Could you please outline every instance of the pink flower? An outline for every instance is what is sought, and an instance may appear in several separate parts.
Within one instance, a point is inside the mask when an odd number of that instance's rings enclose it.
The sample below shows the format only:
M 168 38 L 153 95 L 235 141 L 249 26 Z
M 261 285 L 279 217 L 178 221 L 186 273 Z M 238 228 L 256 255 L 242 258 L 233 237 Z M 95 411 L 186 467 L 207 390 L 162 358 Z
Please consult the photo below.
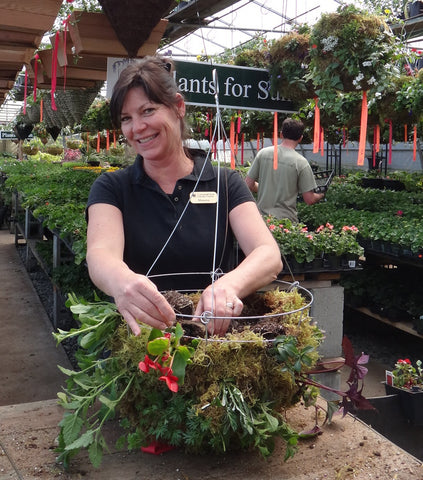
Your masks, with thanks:
M 269 225 L 269 229 L 270 231 L 274 231 L 276 227 L 274 226 L 276 225 Z
M 396 213 L 397 216 L 403 216 L 403 211 L 402 210 L 398 210 Z

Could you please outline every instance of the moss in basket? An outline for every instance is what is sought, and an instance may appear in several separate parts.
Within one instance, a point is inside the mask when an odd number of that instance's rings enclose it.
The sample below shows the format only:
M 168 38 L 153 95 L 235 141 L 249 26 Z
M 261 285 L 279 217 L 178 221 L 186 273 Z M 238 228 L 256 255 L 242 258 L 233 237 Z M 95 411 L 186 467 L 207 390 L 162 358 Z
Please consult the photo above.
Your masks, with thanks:
M 75 335 L 81 348 L 76 355 L 81 371 L 73 372 L 62 369 L 69 377 L 65 392 L 59 394 L 60 403 L 67 411 L 61 424 L 59 439 L 59 459 L 68 467 L 71 457 L 84 448 L 88 449 L 91 462 L 96 466 L 100 465 L 103 451 L 107 446 L 101 430 L 105 421 L 118 415 L 122 425 L 129 432 L 117 443 L 120 448 L 134 449 L 157 440 L 195 453 L 220 452 L 237 449 L 257 449 L 264 457 L 272 454 L 276 437 L 282 437 L 286 443 L 286 459 L 294 454 L 299 435 L 285 422 L 284 411 L 298 402 L 302 395 L 314 388 L 297 381 L 298 376 L 307 372 L 319 358 L 316 349 L 322 338 L 321 332 L 303 311 L 276 317 L 285 333 L 272 342 L 266 342 L 263 336 L 253 332 L 251 324 L 239 332 L 228 333 L 224 339 L 212 337 L 209 341 L 184 337 L 179 323 L 166 333 L 145 326 L 139 338 L 128 334 L 127 327 L 113 304 L 81 302 L 70 295 L 68 305 L 79 320 L 80 328 L 54 335 L 59 342 Z M 159 368 L 157 360 L 162 354 L 154 358 L 151 347 L 154 342 L 172 346 L 167 351 L 173 359 L 170 365 L 171 375 L 177 371 L 176 351 L 184 354 L 184 380 L 178 373 L 178 386 L 172 384 L 163 372 L 164 362 Z M 304 299 L 296 292 L 275 291 L 263 293 L 270 313 L 274 307 L 281 314 L 281 307 L 290 311 L 305 306 Z M 154 366 L 150 369 L 138 370 L 142 362 Z

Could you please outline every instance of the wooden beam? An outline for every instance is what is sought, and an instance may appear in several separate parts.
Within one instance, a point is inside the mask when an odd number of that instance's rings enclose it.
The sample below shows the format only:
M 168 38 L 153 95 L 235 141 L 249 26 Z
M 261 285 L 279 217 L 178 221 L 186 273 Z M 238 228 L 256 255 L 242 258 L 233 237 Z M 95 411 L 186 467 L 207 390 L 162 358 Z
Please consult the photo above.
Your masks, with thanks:
M 66 79 L 66 84 L 63 78 L 57 78 L 57 87 L 58 91 L 64 87 L 67 89 L 72 89 L 91 88 L 95 87 L 98 83 L 98 81 L 85 79 Z M 50 79 L 45 79 L 47 80 L 37 84 L 37 89 L 44 90 L 51 90 L 51 83 Z
M 14 87 L 14 82 L 7 79 L 4 79 L 0 77 L 0 89 L 5 89 L 9 90 Z
M 104 71 L 92 69 L 88 69 L 76 68 L 68 66 L 66 70 L 66 79 L 79 79 L 84 80 L 82 79 L 101 81 L 106 81 L 107 77 L 107 70 Z M 60 78 L 65 76 L 64 68 L 61 76 L 60 74 Z
M 6 46 L 0 45 L 0 63 L 7 63 L 11 64 L 20 65 L 19 70 L 21 69 L 24 63 L 28 63 L 34 54 L 34 49 L 30 47 Z
M 35 50 L 39 45 L 42 39 L 42 35 L 35 35 L 34 33 L 15 31 L 3 29 L 0 29 L 0 45 L 5 46 L 5 45 L 14 46 L 32 47 Z
M 42 34 L 51 29 L 59 11 L 62 1 L 60 0 L 20 0 L 16 1 L 4 0 L 0 0 L 0 29 L 16 29 L 20 31 L 35 32 Z

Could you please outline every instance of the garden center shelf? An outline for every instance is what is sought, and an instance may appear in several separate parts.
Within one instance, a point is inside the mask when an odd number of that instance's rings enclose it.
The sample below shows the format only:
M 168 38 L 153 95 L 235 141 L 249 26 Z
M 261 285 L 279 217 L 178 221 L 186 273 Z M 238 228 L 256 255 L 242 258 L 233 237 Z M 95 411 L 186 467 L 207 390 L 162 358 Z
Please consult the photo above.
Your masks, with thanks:
M 52 283 L 53 301 L 53 326 L 57 329 L 61 302 L 62 295 L 57 285 L 53 282 L 52 275 L 52 271 L 59 266 L 74 260 L 74 253 L 70 245 L 60 236 L 58 232 L 50 230 L 44 226 L 41 220 L 35 218 L 29 208 L 24 209 L 20 207 L 18 194 L 15 192 L 12 208 L 12 213 L 13 227 L 15 235 L 15 246 L 21 245 L 26 246 L 24 262 L 27 269 L 30 269 L 30 255 L 32 254 L 41 268 L 48 277 Z M 45 247 L 45 251 L 49 252 L 50 258 L 47 258 L 40 254 L 39 250 L 40 242 Z
M 372 312 L 369 308 L 365 307 L 354 307 L 347 305 L 346 306 L 357 312 L 359 312 L 367 316 L 375 319 L 379 321 L 392 327 L 414 336 L 423 339 L 423 335 L 421 335 L 414 329 L 412 321 L 392 321 L 385 317 L 376 313 Z

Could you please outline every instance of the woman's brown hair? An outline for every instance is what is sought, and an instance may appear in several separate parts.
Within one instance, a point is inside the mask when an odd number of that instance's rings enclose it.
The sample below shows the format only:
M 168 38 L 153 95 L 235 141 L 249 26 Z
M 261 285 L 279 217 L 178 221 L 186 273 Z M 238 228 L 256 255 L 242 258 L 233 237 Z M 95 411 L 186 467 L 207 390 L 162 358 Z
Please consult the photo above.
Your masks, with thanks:
M 110 103 L 110 109 L 112 121 L 115 127 L 119 129 L 121 122 L 121 113 L 125 98 L 129 90 L 135 87 L 142 87 L 147 97 L 153 102 L 158 104 L 162 104 L 170 108 L 176 109 L 178 101 L 177 94 L 179 91 L 174 78 L 174 66 L 170 59 L 157 56 L 147 56 L 141 59 L 131 62 L 121 73 L 114 87 Z M 186 139 L 186 126 L 183 116 L 180 121 L 182 138 Z

